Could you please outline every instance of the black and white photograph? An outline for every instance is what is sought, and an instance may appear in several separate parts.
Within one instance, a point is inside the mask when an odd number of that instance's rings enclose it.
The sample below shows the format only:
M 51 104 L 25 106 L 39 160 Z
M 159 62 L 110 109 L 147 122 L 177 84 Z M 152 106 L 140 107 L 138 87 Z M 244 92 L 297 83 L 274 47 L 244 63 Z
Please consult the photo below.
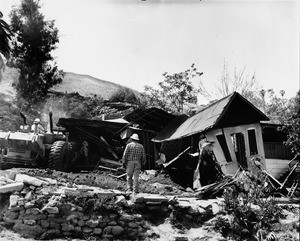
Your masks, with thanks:
M 40 240 L 73 241 L 90 240 L 204 241 L 300 241 L 300 80 L 299 76 L 300 42 L 300 2 L 296 0 L 15 0 L 1 0 L 0 5 L 0 239 L 27 241 Z

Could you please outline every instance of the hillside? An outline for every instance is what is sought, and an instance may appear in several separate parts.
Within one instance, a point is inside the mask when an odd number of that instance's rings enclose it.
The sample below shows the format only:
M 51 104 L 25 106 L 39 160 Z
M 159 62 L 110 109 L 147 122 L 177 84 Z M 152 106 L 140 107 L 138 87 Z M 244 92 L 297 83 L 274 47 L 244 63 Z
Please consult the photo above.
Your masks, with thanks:
M 101 96 L 105 99 L 107 99 L 116 91 L 121 88 L 126 88 L 124 86 L 111 82 L 95 78 L 91 76 L 87 75 L 78 74 L 69 72 L 65 72 L 65 75 L 62 83 L 55 86 L 51 90 L 56 92 L 67 93 L 77 92 L 81 95 L 85 97 L 96 95 Z M 6 101 L 11 102 L 15 99 L 16 95 L 16 91 L 15 86 L 18 80 L 18 71 L 13 68 L 6 67 L 3 74 L 3 78 L 0 83 L 0 99 Z M 138 91 L 133 90 L 137 95 Z
M 86 97 L 96 95 L 101 96 L 105 99 L 109 99 L 111 95 L 119 89 L 121 88 L 125 88 L 124 86 L 104 80 L 98 79 L 88 75 L 77 74 L 69 72 L 65 72 L 65 75 L 62 83 L 58 85 L 55 86 L 52 90 L 56 92 L 69 93 L 73 92 L 77 92 L 81 95 Z M 135 91 L 133 91 L 137 94 L 139 92 Z
M 17 69 L 13 68 L 6 67 L 3 73 L 3 77 L 0 83 L 0 130 L 14 130 L 18 128 L 22 120 L 19 115 L 19 107 L 17 106 L 16 99 L 17 94 L 16 87 L 18 80 L 19 74 Z M 119 89 L 124 87 L 124 86 L 107 81 L 98 79 L 88 75 L 84 75 L 66 72 L 62 83 L 58 85 L 51 89 L 53 92 L 68 93 L 77 92 L 81 95 L 85 97 L 97 95 L 97 96 L 101 96 L 105 99 L 109 99 L 112 94 Z M 133 90 L 137 95 L 138 91 Z

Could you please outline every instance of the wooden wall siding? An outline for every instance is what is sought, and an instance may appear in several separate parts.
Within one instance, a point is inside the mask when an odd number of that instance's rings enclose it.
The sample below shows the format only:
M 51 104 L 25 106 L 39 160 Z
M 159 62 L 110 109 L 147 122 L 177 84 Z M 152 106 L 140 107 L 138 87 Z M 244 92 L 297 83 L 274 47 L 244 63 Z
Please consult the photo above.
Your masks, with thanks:
M 266 158 L 266 168 L 267 172 L 268 172 L 273 176 L 278 179 L 282 176 L 281 175 L 285 173 L 289 168 L 288 163 L 289 165 L 290 160 L 278 159 L 274 159 Z
M 205 134 L 208 140 L 215 142 L 214 155 L 215 153 L 216 158 L 220 164 L 224 173 L 234 175 L 239 167 L 236 156 L 234 151 L 234 147 L 231 138 L 231 134 L 238 133 L 242 133 L 244 136 L 246 157 L 248 162 L 248 167 L 250 167 L 249 158 L 250 160 L 250 152 L 248 134 L 248 130 L 255 129 L 255 134 L 257 143 L 257 147 L 258 155 L 262 157 L 262 163 L 265 168 L 265 155 L 263 146 L 262 131 L 261 127 L 259 123 L 250 124 L 233 127 L 229 127 L 221 129 L 217 129 L 210 131 Z M 232 161 L 233 162 L 227 162 L 226 158 L 218 141 L 216 136 L 221 134 L 225 135 L 226 142 L 228 146 Z
M 293 157 L 293 156 L 290 149 L 285 145 L 281 142 L 264 142 L 265 157 L 267 158 L 274 159 L 292 159 Z

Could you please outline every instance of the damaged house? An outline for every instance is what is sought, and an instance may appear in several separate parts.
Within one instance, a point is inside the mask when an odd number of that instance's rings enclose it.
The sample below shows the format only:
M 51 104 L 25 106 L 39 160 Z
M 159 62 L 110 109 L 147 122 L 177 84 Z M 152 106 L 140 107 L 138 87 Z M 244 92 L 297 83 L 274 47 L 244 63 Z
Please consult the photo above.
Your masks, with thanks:
M 187 152 L 192 153 L 198 152 L 198 143 L 205 140 L 214 142 L 214 154 L 224 173 L 234 175 L 240 167 L 244 169 L 251 168 L 249 162 L 251 156 L 258 155 L 261 160 L 261 164 L 265 169 L 265 155 L 260 121 L 266 121 L 270 119 L 247 100 L 236 92 L 223 98 L 203 109 L 193 116 L 185 120 L 171 123 L 167 126 L 156 136 L 151 141 L 161 144 L 161 150 L 166 156 L 166 163 L 163 165 L 170 170 L 176 176 L 181 179 L 181 184 L 192 187 L 192 179 L 193 171 L 197 165 L 198 159 L 195 155 L 188 155 Z
M 267 171 L 273 176 L 279 180 L 283 178 L 288 174 L 294 163 L 293 159 L 294 159 L 295 155 L 291 151 L 290 147 L 289 147 L 283 143 L 288 139 L 287 135 L 288 134 L 281 130 L 283 125 L 275 121 L 264 121 L 260 124 L 262 124 L 262 131 L 264 146 L 265 153 L 266 167 Z
M 177 122 L 181 123 L 187 119 L 187 115 L 175 115 L 158 108 L 152 107 L 153 108 L 141 109 L 137 109 L 129 114 L 123 117 L 129 123 L 119 132 L 122 140 L 126 140 L 134 133 L 138 134 L 140 139 L 141 144 L 144 146 L 146 154 L 146 169 L 152 169 L 156 168 L 155 161 L 158 158 L 160 149 L 160 144 L 151 141 L 161 130 L 175 122 L 176 124 Z

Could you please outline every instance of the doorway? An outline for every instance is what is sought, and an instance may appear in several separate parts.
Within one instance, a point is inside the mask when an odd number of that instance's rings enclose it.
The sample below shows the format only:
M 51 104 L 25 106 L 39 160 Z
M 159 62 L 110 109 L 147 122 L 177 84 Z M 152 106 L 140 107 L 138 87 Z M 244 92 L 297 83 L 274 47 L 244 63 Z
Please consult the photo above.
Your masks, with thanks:
M 241 133 L 233 133 L 235 134 L 231 134 L 231 139 L 234 147 L 234 151 L 237 159 L 237 161 L 242 168 L 246 170 L 248 169 L 247 161 L 246 157 L 245 148 L 245 144 L 244 135 Z

